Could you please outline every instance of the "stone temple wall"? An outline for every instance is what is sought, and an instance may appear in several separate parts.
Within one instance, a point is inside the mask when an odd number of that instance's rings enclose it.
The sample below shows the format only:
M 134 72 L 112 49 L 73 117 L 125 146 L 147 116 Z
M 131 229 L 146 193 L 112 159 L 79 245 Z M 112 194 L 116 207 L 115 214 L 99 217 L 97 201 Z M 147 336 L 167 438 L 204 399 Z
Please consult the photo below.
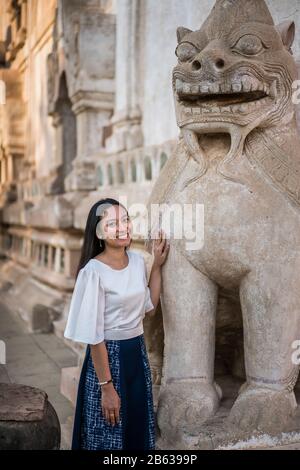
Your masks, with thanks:
M 6 89 L 6 103 L 0 105 L 0 160 L 1 254 L 3 258 L 0 279 L 4 300 L 20 314 L 33 331 L 52 331 L 59 336 L 63 334 L 87 213 L 92 203 L 104 196 L 127 197 L 128 206 L 135 202 L 146 203 L 154 183 L 173 150 L 178 136 L 171 87 L 171 69 L 175 65 L 176 29 L 180 25 L 193 29 L 199 28 L 214 4 L 213 0 L 63 0 L 18 0 L 18 8 L 9 0 L 1 0 L 0 5 L 0 78 Z M 296 60 L 300 62 L 300 5 L 298 0 L 267 0 L 268 5 L 277 23 L 292 18 L 298 27 L 293 48 Z M 153 372 L 159 374 L 162 342 L 153 354 Z M 132 248 L 143 251 L 141 234 L 135 232 Z M 70 343 L 81 355 L 82 347 Z M 158 330 L 149 325 L 149 335 Z M 152 259 L 145 253 L 149 269 Z
M 178 130 L 176 125 L 171 86 L 171 71 L 176 62 L 176 57 L 174 53 L 177 44 L 176 37 L 176 27 L 182 26 L 192 29 L 198 29 L 214 5 L 214 0 L 166 0 L 159 2 L 155 0 L 144 0 L 137 2 L 125 0 L 119 0 L 117 7 L 122 20 L 117 26 L 120 32 L 117 44 L 116 71 L 116 92 L 115 113 L 122 113 L 126 107 L 130 93 L 136 94 L 134 100 L 138 103 L 143 117 L 142 122 L 142 131 L 145 146 L 161 144 L 167 140 L 177 138 Z M 293 49 L 296 60 L 300 62 L 300 4 L 298 0 L 268 0 L 267 3 L 276 23 L 293 19 L 296 24 L 296 36 Z M 131 76 L 129 81 L 127 67 L 132 63 L 136 65 L 136 78 Z M 135 28 L 136 33 L 135 42 L 132 44 L 131 28 Z M 135 17 L 134 25 L 130 24 L 129 17 L 132 21 L 133 9 Z

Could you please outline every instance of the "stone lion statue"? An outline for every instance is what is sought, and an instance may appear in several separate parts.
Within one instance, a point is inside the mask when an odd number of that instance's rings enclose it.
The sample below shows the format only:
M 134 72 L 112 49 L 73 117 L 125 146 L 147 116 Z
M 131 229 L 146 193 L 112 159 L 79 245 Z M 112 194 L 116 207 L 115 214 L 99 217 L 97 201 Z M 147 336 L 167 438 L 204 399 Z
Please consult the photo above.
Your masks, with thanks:
M 184 238 L 176 239 L 170 231 L 170 251 L 162 272 L 163 277 L 161 303 L 163 316 L 164 338 L 163 370 L 158 403 L 158 424 L 162 437 L 176 444 L 185 435 L 197 435 L 204 423 L 217 412 L 222 392 L 214 377 L 216 317 L 219 291 L 237 292 L 242 313 L 246 382 L 241 388 L 228 418 L 230 426 L 243 430 L 258 430 L 271 433 L 285 430 L 297 406 L 294 389 L 300 367 L 292 362 L 293 342 L 300 338 L 300 145 L 293 102 L 293 83 L 297 78 L 297 68 L 291 51 L 295 27 L 293 22 L 284 22 L 276 27 L 264 0 L 218 0 L 200 30 L 192 31 L 180 26 L 177 31 L 178 43 L 176 50 L 178 63 L 173 70 L 172 82 L 177 122 L 181 132 L 177 148 L 165 165 L 154 187 L 148 203 L 149 214 L 151 204 L 204 204 L 204 244 L 198 249 L 188 249 Z

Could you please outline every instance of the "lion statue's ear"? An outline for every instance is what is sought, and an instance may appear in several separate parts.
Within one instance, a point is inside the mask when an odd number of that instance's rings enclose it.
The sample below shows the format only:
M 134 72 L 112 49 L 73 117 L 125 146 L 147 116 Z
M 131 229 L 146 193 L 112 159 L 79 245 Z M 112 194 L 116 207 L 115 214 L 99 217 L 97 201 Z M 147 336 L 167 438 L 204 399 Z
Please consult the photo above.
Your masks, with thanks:
M 283 22 L 276 26 L 276 28 L 280 35 L 282 39 L 283 44 L 288 51 L 292 54 L 292 52 L 291 47 L 294 41 L 295 35 L 295 25 L 294 21 L 287 20 Z
M 187 36 L 187 34 L 192 32 L 193 31 L 189 29 L 184 27 L 178 27 L 177 30 L 177 37 L 178 43 L 181 42 L 181 41 L 186 34 Z

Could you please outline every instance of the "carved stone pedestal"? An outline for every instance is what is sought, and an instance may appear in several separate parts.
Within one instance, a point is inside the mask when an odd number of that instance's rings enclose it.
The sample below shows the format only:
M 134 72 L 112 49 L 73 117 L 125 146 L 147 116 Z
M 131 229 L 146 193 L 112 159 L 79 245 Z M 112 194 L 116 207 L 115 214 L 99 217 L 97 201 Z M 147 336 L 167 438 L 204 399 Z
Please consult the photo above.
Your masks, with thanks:
M 211 450 L 234 449 L 263 449 L 276 447 L 300 442 L 300 406 L 298 405 L 295 415 L 290 421 L 288 425 L 284 431 L 280 433 L 268 433 L 259 431 L 241 430 L 234 427 L 228 418 L 229 414 L 237 395 L 243 381 L 228 375 L 216 377 L 216 381 L 222 388 L 223 396 L 218 410 L 215 415 L 205 422 L 194 435 L 185 433 L 182 427 L 177 425 L 174 429 L 174 434 L 167 440 L 162 437 L 159 430 L 157 435 L 156 446 L 156 450 Z M 296 386 L 295 393 L 298 403 L 300 396 L 300 387 Z M 273 411 L 273 421 L 277 419 L 278 411 Z M 176 418 L 176 409 L 174 409 L 173 418 Z
M 0 384 L 0 450 L 58 450 L 60 446 L 61 433 L 59 420 L 53 407 L 49 401 L 46 393 L 40 389 L 19 384 Z

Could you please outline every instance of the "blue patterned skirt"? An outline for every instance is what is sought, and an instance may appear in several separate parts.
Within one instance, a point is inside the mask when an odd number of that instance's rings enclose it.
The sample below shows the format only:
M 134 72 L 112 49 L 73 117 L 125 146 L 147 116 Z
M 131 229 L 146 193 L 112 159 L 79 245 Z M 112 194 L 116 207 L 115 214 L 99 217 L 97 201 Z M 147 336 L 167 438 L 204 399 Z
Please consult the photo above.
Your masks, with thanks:
M 120 415 L 119 423 L 113 426 L 107 422 L 102 412 L 101 403 L 101 388 L 94 368 L 89 344 L 87 347 L 86 353 L 80 376 L 74 421 L 72 444 L 72 450 L 155 450 L 155 422 L 152 391 L 152 383 L 150 367 L 143 333 L 136 337 L 124 340 L 105 340 L 110 368 L 114 386 L 121 400 Z

